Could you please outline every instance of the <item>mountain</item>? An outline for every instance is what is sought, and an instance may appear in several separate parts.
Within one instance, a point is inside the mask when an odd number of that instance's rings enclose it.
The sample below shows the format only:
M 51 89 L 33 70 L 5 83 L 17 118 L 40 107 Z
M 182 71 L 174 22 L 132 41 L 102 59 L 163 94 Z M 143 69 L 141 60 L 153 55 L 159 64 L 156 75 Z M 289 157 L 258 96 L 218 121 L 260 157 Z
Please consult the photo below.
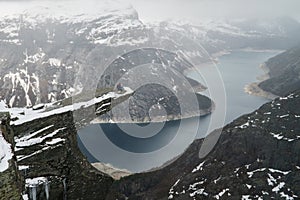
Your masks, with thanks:
M 219 138 L 216 130 L 206 138 L 195 140 L 185 152 L 162 167 L 153 171 L 130 175 L 119 180 L 113 179 L 127 172 L 105 165 L 98 165 L 102 172 L 93 167 L 80 152 L 77 142 L 77 129 L 85 126 L 98 116 L 104 120 L 119 120 L 113 109 L 121 107 L 124 102 L 129 103 L 131 120 L 147 121 L 150 116 L 159 116 L 162 108 L 166 109 L 169 119 L 175 119 L 180 113 L 177 105 L 182 105 L 177 97 L 190 95 L 195 97 L 195 102 L 185 101 L 186 105 L 196 102 L 197 110 L 192 106 L 184 107 L 190 116 L 206 114 L 212 111 L 214 104 L 209 98 L 195 93 L 206 89 L 204 85 L 184 76 L 184 72 L 197 64 L 209 61 L 214 54 L 234 49 L 249 48 L 263 49 L 278 48 L 288 48 L 299 40 L 299 23 L 289 18 L 256 20 L 209 21 L 196 25 L 174 22 L 163 22 L 156 24 L 143 24 L 134 8 L 119 1 L 78 4 L 74 2 L 58 2 L 43 4 L 33 1 L 33 4 L 26 2 L 26 9 L 5 14 L 6 7 L 2 6 L 0 29 L 0 113 L 0 199 L 35 199 L 99 199 L 280 199 L 296 199 L 300 197 L 299 126 L 300 112 L 299 107 L 300 99 L 299 82 L 298 63 L 299 48 L 294 48 L 267 62 L 270 78 L 260 85 L 275 94 L 284 96 L 262 106 L 252 113 L 240 117 L 224 127 Z M 218 137 L 218 142 L 211 152 L 203 158 L 198 156 L 206 141 L 214 141 Z M 115 87 L 121 82 L 121 91 Z
M 300 90 L 286 96 L 278 98 L 262 106 L 252 113 L 240 117 L 224 127 L 216 145 L 210 153 L 204 158 L 199 158 L 199 152 L 205 139 L 195 140 L 182 155 L 162 168 L 150 172 L 135 174 L 116 180 L 92 167 L 82 155 L 77 146 L 76 136 L 77 132 L 75 126 L 72 112 L 66 109 L 62 112 L 50 111 L 34 119 L 20 119 L 12 123 L 3 116 L 1 128 L 4 137 L 12 145 L 14 157 L 9 161 L 10 167 L 0 174 L 5 182 L 0 191 L 12 191 L 1 193 L 2 197 L 14 199 L 19 199 L 19 195 L 29 196 L 35 194 L 40 199 L 45 199 L 48 193 L 52 199 L 62 199 L 65 194 L 70 199 L 198 199 L 214 198 L 221 199 L 263 199 L 267 198 L 282 199 L 297 199 L 299 195 L 300 166 L 299 159 L 299 129 L 300 111 L 298 106 L 300 102 Z M 84 106 L 74 106 L 80 109 L 80 115 L 83 119 L 87 118 L 90 109 L 95 109 L 85 102 Z M 109 93 L 99 98 L 100 107 L 113 94 Z M 217 131 L 210 134 L 205 140 L 215 139 Z
M 119 181 L 114 182 L 106 199 L 273 199 L 295 199 L 299 198 L 300 164 L 299 160 L 300 136 L 299 134 L 300 110 L 298 106 L 300 102 L 300 90 L 285 97 L 278 98 L 273 101 L 262 106 L 257 110 L 252 113 L 240 117 L 224 127 L 216 145 L 212 151 L 204 158 L 199 158 L 199 152 L 204 140 L 200 139 L 193 142 L 187 150 L 178 158 L 172 163 L 161 169 L 146 173 L 135 174 L 129 177 L 125 177 Z M 209 138 L 215 139 L 217 131 L 210 133 Z
M 95 4 L 86 4 L 85 9 L 77 9 L 78 5 L 74 2 L 53 3 L 49 2 L 45 5 L 36 5 L 33 1 L 27 9 L 1 17 L 0 40 L 1 55 L 0 80 L 2 86 L 0 95 L 10 107 L 19 107 L 30 106 L 41 103 L 48 103 L 68 97 L 82 91 L 82 87 L 81 83 L 75 84 L 77 76 L 77 74 L 88 75 L 80 73 L 86 70 L 82 63 L 84 62 L 90 51 L 94 49 L 100 41 L 117 32 L 141 25 L 141 24 L 134 9 L 115 2 L 111 4 Z M 92 13 L 90 8 L 94 8 Z
M 259 87 L 265 91 L 272 93 L 278 96 L 283 96 L 287 94 L 300 88 L 300 45 L 290 49 L 274 57 L 269 59 L 265 64 L 265 68 L 267 69 L 267 73 L 269 78 L 265 80 L 258 84 Z
M 160 22 L 157 26 L 162 28 L 162 31 L 167 30 L 174 35 L 180 35 L 180 32 L 189 39 L 195 41 L 210 53 L 220 51 L 220 49 L 226 50 L 243 48 L 266 49 L 286 49 L 295 45 L 295 43 L 300 42 L 300 39 L 298 35 L 300 28 L 298 21 L 288 17 L 277 17 L 279 18 L 265 19 L 264 18 L 258 19 L 242 19 L 220 20 L 204 20 L 200 22 L 197 25 L 183 22 Z
M 83 6 L 81 1 L 67 2 L 52 2 L 42 3 L 36 1 L 32 2 L 20 2 L 24 8 L 16 7 L 14 3 L 1 2 L 2 13 L 0 19 L 0 82 L 1 86 L 0 93 L 0 99 L 5 101 L 11 107 L 30 107 L 40 103 L 49 103 L 75 95 L 85 90 L 95 90 L 103 73 L 110 64 L 117 61 L 120 56 L 130 52 L 139 55 L 137 49 L 144 48 L 150 48 L 163 49 L 186 58 L 193 65 L 209 61 L 212 54 L 239 48 L 287 48 L 299 40 L 298 35 L 300 26 L 298 22 L 289 18 L 262 20 L 203 21 L 200 25 L 193 25 L 188 23 L 170 22 L 163 22 L 156 24 L 145 24 L 139 19 L 137 11 L 131 6 L 121 1 L 105 1 L 101 3 L 90 1 Z M 158 60 L 154 55 L 150 60 Z M 118 66 L 121 70 L 123 66 Z
M 205 115 L 211 113 L 214 108 L 213 102 L 207 97 L 198 93 L 206 89 L 202 84 L 184 75 L 185 70 L 191 69 L 193 65 L 183 57 L 179 55 L 162 49 L 150 48 L 140 48 L 122 55 L 112 62 L 105 70 L 100 78 L 97 88 L 112 88 L 116 85 L 121 84 L 133 89 L 134 93 L 127 103 L 123 104 L 117 105 L 118 109 L 114 109 L 109 113 L 99 117 L 103 120 L 108 121 L 112 120 L 116 122 L 121 121 L 135 121 L 140 122 L 159 121 L 165 114 L 161 113 L 164 109 L 166 112 L 166 120 L 179 119 L 194 116 Z M 129 120 L 126 112 L 129 108 L 130 119 Z

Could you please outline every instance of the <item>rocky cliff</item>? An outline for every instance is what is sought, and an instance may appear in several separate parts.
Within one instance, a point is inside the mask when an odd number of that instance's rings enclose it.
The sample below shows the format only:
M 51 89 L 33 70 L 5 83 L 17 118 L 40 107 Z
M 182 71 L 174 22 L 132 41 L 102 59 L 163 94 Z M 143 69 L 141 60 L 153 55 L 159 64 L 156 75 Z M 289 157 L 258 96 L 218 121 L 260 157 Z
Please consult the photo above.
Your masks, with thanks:
M 160 114 L 159 106 L 152 106 L 160 104 L 173 117 L 180 113 L 175 96 L 195 95 L 195 91 L 184 90 L 188 84 L 191 89 L 206 87 L 187 78 L 179 79 L 179 75 L 193 64 L 208 61 L 211 54 L 226 50 L 250 47 L 263 49 L 268 48 L 286 48 L 298 41 L 299 23 L 288 18 L 278 19 L 265 26 L 259 21 L 211 22 L 197 26 L 166 22 L 155 24 L 145 24 L 139 20 L 137 12 L 131 7 L 118 2 L 107 7 L 100 3 L 95 12 L 84 11 L 79 13 L 71 4 L 65 2 L 64 5 L 44 5 L 1 17 L 0 34 L 0 99 L 5 101 L 10 107 L 21 107 L 11 109 L 11 117 L 1 116 L 1 136 L 5 140 L 6 148 L 12 146 L 11 152 L 0 153 L 1 162 L 6 158 L 8 167 L 0 174 L 0 199 L 66 199 L 241 199 L 298 199 L 300 194 L 299 131 L 300 111 L 298 107 L 300 98 L 299 91 L 266 104 L 256 111 L 248 115 L 242 116 L 224 128 L 216 146 L 208 156 L 200 159 L 198 155 L 204 139 L 197 140 L 177 159 L 173 163 L 155 171 L 131 175 L 118 181 L 92 167 L 78 149 L 76 140 L 77 128 L 85 125 L 95 118 L 97 113 L 102 116 L 131 95 L 131 116 L 133 120 L 144 121 L 149 118 L 149 111 Z M 294 48 L 278 58 L 268 62 L 271 79 L 261 83 L 260 87 L 281 96 L 299 87 L 298 48 Z M 146 82 L 149 74 L 153 77 L 166 77 L 167 87 L 152 84 L 134 88 L 135 92 L 125 93 L 113 91 L 113 87 L 121 81 L 123 85 L 130 84 L 130 74 L 136 66 L 144 66 L 143 70 L 133 75 L 136 80 Z M 212 111 L 213 104 L 207 97 L 197 95 L 197 115 Z M 194 107 L 186 107 L 187 111 L 194 115 Z M 4 102 L 0 101 L 0 109 L 6 112 L 9 108 L 1 106 Z M 89 90 L 97 94 L 89 99 Z M 146 98 L 147 93 L 152 94 L 151 98 Z M 215 131 L 207 137 L 214 137 Z M 83 6 L 89 8 L 95 4 Z M 109 120 L 113 116 L 109 113 Z
M 114 104 L 127 98 L 130 93 L 118 94 L 106 91 L 97 98 L 91 101 L 84 102 L 80 102 L 62 107 L 55 105 L 51 108 L 39 108 L 42 110 L 30 110 L 35 114 L 31 115 L 25 111 L 13 119 L 3 117 L 1 127 L 3 134 L 7 141 L 11 144 L 13 155 L 8 169 L 1 173 L 1 179 L 3 176 L 3 184 L 1 184 L 1 199 L 21 199 L 19 198 L 28 199 L 98 199 L 104 197 L 113 181 L 111 177 L 99 171 L 91 165 L 81 153 L 77 145 L 77 128 L 91 121 L 96 116 L 94 110 L 107 103 Z M 78 118 L 74 117 L 76 112 L 80 113 Z M 1 159 L 1 165 L 3 160 Z
M 9 121 L 2 120 L 2 129 L 6 138 L 13 145 L 14 155 L 9 169 L 0 175 L 6 176 L 4 186 L 5 198 L 17 199 L 17 195 L 31 196 L 35 195 L 40 199 L 46 199 L 47 195 L 52 199 L 63 199 L 66 195 L 68 199 L 208 199 L 264 199 L 268 198 L 281 199 L 295 199 L 299 197 L 300 166 L 299 159 L 300 137 L 299 133 L 300 111 L 298 106 L 300 102 L 300 90 L 285 97 L 279 98 L 260 107 L 257 111 L 240 117 L 222 129 L 222 133 L 214 149 L 205 157 L 200 159 L 198 154 L 204 139 L 196 140 L 184 153 L 171 164 L 152 172 L 135 174 L 116 181 L 91 166 L 82 155 L 78 149 L 76 139 L 76 131 L 72 112 L 67 112 L 38 119 L 18 125 L 9 126 Z M 216 132 L 212 132 L 207 138 L 213 138 Z
M 106 199 L 298 199 L 300 195 L 299 180 L 300 182 L 300 162 L 299 158 L 300 140 L 299 130 L 300 114 L 300 110 L 298 106 L 300 102 L 300 90 L 285 97 L 279 98 L 260 107 L 257 111 L 240 117 L 224 127 L 218 142 L 212 151 L 204 158 L 200 159 L 198 154 L 204 139 L 197 140 L 173 163 L 159 170 L 151 172 L 137 174 L 124 178 L 119 181 L 114 182 Z M 216 133 L 212 132 L 208 137 L 213 138 Z
M 5 181 L 1 187 L 1 190 L 10 192 L 3 192 L 3 198 L 18 199 L 21 194 L 25 198 L 35 199 L 33 198 L 44 199 L 50 196 L 50 199 L 104 199 L 114 179 L 108 175 L 99 171 L 89 163 L 79 150 L 77 140 L 77 129 L 90 123 L 98 114 L 102 115 L 129 98 L 134 92 L 128 88 L 124 88 L 124 92 L 120 93 L 109 89 L 105 90 L 99 90 L 97 96 L 92 99 L 89 99 L 88 93 L 82 94 L 73 100 L 67 99 L 58 102 L 37 106 L 33 108 L 18 108 L 13 109 L 6 107 L 2 101 L 1 109 L 8 111 L 1 116 L 2 121 L 1 125 L 4 137 L 8 142 L 9 150 L 11 145 L 13 158 L 11 156 L 8 167 L 1 176 Z M 172 113 L 172 109 L 167 109 Z M 4 161 L 1 156 L 1 165 L 3 160 Z M 212 105 L 207 106 L 210 109 Z
M 290 49 L 274 57 L 269 59 L 265 64 L 269 78 L 258 85 L 263 90 L 274 94 L 278 96 L 282 96 L 287 94 L 295 90 L 300 88 L 300 45 Z

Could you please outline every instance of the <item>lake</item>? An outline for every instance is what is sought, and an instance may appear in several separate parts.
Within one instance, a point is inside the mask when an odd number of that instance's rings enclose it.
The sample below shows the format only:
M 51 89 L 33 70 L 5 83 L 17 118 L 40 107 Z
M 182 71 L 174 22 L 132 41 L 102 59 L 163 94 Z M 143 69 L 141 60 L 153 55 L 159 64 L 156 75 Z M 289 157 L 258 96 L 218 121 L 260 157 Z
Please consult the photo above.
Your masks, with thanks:
M 139 124 L 132 124 L 128 123 L 116 124 L 107 123 L 103 124 L 93 124 L 78 131 L 78 142 L 80 150 L 85 154 L 90 162 L 98 162 L 109 163 L 118 168 L 122 169 L 126 169 L 132 172 L 139 172 L 151 169 L 160 166 L 169 160 L 181 154 L 195 138 L 203 138 L 214 129 L 219 128 L 244 114 L 252 112 L 268 101 L 264 98 L 250 95 L 244 92 L 244 87 L 249 84 L 258 80 L 256 78 L 264 73 L 259 66 L 269 58 L 274 56 L 279 53 L 275 51 L 258 52 L 252 51 L 234 51 L 229 54 L 221 56 L 217 65 L 211 64 L 196 66 L 196 70 L 187 72 L 186 75 L 203 83 L 210 89 L 203 93 L 212 98 L 216 105 L 215 111 L 210 115 L 203 117 L 198 117 L 161 123 Z

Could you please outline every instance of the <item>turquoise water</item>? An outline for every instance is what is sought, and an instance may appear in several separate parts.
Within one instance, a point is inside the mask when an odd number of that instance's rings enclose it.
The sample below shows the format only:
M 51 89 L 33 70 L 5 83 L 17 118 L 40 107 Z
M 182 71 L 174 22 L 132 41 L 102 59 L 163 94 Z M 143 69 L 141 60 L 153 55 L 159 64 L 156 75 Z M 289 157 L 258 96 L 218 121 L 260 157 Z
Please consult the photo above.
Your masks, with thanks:
M 249 95 L 244 92 L 245 85 L 255 82 L 257 77 L 264 73 L 258 66 L 271 57 L 275 56 L 277 52 L 251 52 L 235 51 L 230 54 L 221 56 L 217 65 L 209 64 L 201 66 L 196 66 L 197 70 L 188 72 L 188 76 L 206 83 L 210 90 L 204 93 L 211 97 L 216 104 L 216 109 L 214 113 L 208 116 L 199 118 L 193 118 L 163 123 L 151 123 L 151 126 L 139 126 L 139 124 L 122 124 L 120 127 L 116 124 L 93 124 L 83 129 L 78 132 L 78 141 L 80 149 L 87 157 L 90 162 L 95 162 L 100 161 L 105 163 L 109 163 L 116 167 L 129 170 L 133 172 L 138 172 L 150 169 L 161 165 L 172 158 L 182 153 L 195 138 L 201 138 L 214 129 L 219 128 L 235 119 L 243 114 L 251 112 L 269 100 L 264 98 Z M 156 134 L 146 138 L 134 137 L 137 135 L 143 135 L 143 132 L 150 132 L 154 130 Z M 217 70 L 223 81 L 224 85 L 220 85 L 220 80 L 218 79 Z M 201 76 L 197 71 L 201 71 Z M 226 95 L 224 97 L 224 88 Z

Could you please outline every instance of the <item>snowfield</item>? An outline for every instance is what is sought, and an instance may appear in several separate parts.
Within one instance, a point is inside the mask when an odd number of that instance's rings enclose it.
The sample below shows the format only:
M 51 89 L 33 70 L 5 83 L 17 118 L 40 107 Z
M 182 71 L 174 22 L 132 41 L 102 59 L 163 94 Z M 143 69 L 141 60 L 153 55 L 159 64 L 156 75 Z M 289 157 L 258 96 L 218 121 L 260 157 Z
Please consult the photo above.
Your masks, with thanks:
M 4 109 L 11 114 L 11 118 L 18 118 L 14 121 L 11 121 L 11 125 L 19 125 L 37 119 L 48 117 L 52 115 L 64 113 L 69 111 L 73 111 L 78 110 L 82 108 L 86 108 L 93 105 L 97 104 L 106 99 L 112 98 L 115 99 L 132 93 L 133 92 L 130 88 L 126 87 L 124 87 L 125 91 L 125 93 L 119 94 L 115 92 L 110 92 L 99 97 L 96 97 L 88 101 L 75 103 L 67 106 L 62 107 L 48 111 L 45 109 L 53 107 L 53 103 L 45 104 L 44 108 L 39 110 L 35 110 L 31 108 L 8 108 Z M 2 103 L 2 107 L 6 107 L 3 101 Z M 1 101 L 0 103 L 0 107 L 1 109 Z
M 5 140 L 2 134 L 1 129 L 0 131 L 0 172 L 3 172 L 8 169 L 9 165 L 9 163 L 8 161 L 12 158 L 13 154 L 11 149 L 11 145 Z

